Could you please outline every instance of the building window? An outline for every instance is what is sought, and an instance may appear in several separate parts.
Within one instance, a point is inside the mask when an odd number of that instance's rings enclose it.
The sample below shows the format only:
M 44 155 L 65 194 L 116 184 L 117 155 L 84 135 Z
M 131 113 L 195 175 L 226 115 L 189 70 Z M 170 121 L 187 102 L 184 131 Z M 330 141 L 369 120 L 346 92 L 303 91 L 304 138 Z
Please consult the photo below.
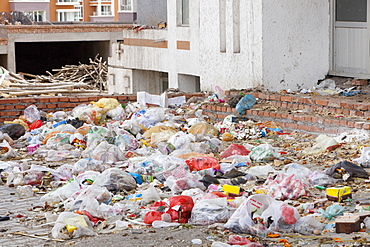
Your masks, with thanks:
M 36 22 L 43 21 L 46 19 L 45 16 L 45 11 L 29 11 L 28 13 L 27 11 L 28 16 L 31 20 Z
M 182 0 L 182 8 L 181 6 L 182 12 L 182 25 L 189 25 L 189 0 Z
M 76 13 L 78 13 L 78 17 L 79 19 L 83 19 L 83 6 L 75 6 L 75 8 L 78 12 Z
M 112 15 L 111 10 L 111 6 L 109 5 L 103 5 L 105 6 L 101 6 L 101 15 Z
M 123 11 L 132 11 L 133 7 L 132 6 L 132 0 L 120 0 L 120 10 Z
M 58 21 L 62 21 L 60 22 L 67 21 L 79 21 L 79 14 L 76 10 L 75 12 L 59 12 L 58 15 Z

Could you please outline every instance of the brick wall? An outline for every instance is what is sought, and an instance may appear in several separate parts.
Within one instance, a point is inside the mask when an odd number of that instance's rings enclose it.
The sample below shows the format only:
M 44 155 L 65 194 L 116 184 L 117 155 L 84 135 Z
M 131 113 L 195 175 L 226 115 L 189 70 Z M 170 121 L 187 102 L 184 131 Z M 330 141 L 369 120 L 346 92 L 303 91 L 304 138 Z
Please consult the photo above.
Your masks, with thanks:
M 257 105 L 246 111 L 246 113 L 243 117 L 258 121 L 274 121 L 282 128 L 288 130 L 296 130 L 316 134 L 324 133 L 329 134 L 337 134 L 355 129 L 370 130 L 370 102 L 360 102 L 350 97 L 342 97 L 338 98 L 332 97 L 326 97 L 310 95 L 287 95 L 272 93 L 250 93 L 258 99 Z M 203 113 L 216 120 L 222 120 L 225 116 L 230 115 L 240 116 L 234 108 L 209 103 L 202 105 Z M 229 97 L 240 92 L 228 92 Z M 270 105 L 274 107 L 260 107 L 266 104 Z
M 89 32 L 119 32 L 125 29 L 132 28 L 132 25 L 122 24 L 105 24 L 101 25 L 87 24 L 85 25 L 6 25 L 0 26 L 0 29 L 5 29 L 9 33 L 68 33 Z
M 8 43 L 8 39 L 6 38 L 0 38 L 0 45 L 7 45 Z
M 86 96 L 78 97 L 74 96 L 68 97 L 34 97 L 4 98 L 0 99 L 0 122 L 11 121 L 17 118 L 23 114 L 23 110 L 32 104 L 36 105 L 38 109 L 47 112 L 63 111 L 67 111 L 71 110 L 78 105 L 83 104 L 88 104 L 92 101 L 97 101 L 101 98 L 116 98 L 120 103 L 124 104 L 128 102 L 136 102 L 136 95 L 119 95 L 115 96 L 107 95 L 100 95 L 98 96 Z M 187 99 L 193 96 L 201 96 L 204 94 L 196 93 L 190 93 L 185 95 Z M 169 98 L 178 96 L 182 96 L 178 94 L 169 95 Z

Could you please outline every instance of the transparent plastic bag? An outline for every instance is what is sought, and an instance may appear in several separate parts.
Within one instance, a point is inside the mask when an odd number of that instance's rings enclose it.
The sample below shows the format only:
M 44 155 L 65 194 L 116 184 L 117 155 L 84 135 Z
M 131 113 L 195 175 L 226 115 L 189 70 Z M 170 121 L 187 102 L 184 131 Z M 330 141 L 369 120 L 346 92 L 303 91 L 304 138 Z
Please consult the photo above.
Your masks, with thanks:
M 210 225 L 214 223 L 225 223 L 230 217 L 230 212 L 227 206 L 227 197 L 223 198 L 209 199 L 204 199 L 197 202 L 194 206 L 192 210 L 190 221 L 191 224 L 200 225 Z
M 361 156 L 358 158 L 353 160 L 353 162 L 357 162 L 359 164 L 363 167 L 370 167 L 370 147 L 362 147 L 361 150 Z
M 66 239 L 77 238 L 87 236 L 94 236 L 98 235 L 93 231 L 92 225 L 89 220 L 87 216 L 77 214 L 68 212 L 62 212 L 59 216 L 51 232 L 54 239 Z
M 109 191 L 119 191 L 124 190 L 129 191 L 136 188 L 137 185 L 135 179 L 128 173 L 124 171 L 117 168 L 110 168 L 106 170 L 103 173 L 98 176 L 93 185 L 106 187 Z
M 30 123 L 32 123 L 40 119 L 40 114 L 39 110 L 38 110 L 36 105 L 29 105 L 24 111 L 24 116 L 26 120 Z
M 85 171 L 90 170 L 94 171 L 103 172 L 104 171 L 104 167 L 102 164 L 103 162 L 101 161 L 88 158 L 83 158 L 76 162 L 73 167 L 73 172 L 74 174 L 78 174 Z
M 314 229 L 315 230 L 319 230 L 319 231 L 323 230 L 323 229 L 325 225 L 314 218 L 310 216 L 304 216 L 306 217 L 301 217 L 297 222 L 295 226 L 295 231 L 301 234 L 307 235 L 308 234 L 313 234 Z
M 104 163 L 116 163 L 117 161 L 121 161 L 125 159 L 123 152 L 116 146 L 112 144 L 110 144 L 106 141 L 103 141 L 96 147 L 92 154 L 93 159 L 102 161 Z
M 252 160 L 256 162 L 266 162 L 275 158 L 279 157 L 279 155 L 270 144 L 262 144 L 258 146 L 253 148 L 250 153 L 249 156 L 251 159 Z
M 125 111 L 123 107 L 121 106 L 123 105 L 118 105 L 117 107 L 107 112 L 107 116 L 115 120 L 124 120 L 126 117 L 127 116 Z
M 226 158 L 235 155 L 240 155 L 245 156 L 249 154 L 250 152 L 250 151 L 246 149 L 243 145 L 233 144 L 231 144 L 227 149 L 223 151 L 220 155 L 221 158 Z

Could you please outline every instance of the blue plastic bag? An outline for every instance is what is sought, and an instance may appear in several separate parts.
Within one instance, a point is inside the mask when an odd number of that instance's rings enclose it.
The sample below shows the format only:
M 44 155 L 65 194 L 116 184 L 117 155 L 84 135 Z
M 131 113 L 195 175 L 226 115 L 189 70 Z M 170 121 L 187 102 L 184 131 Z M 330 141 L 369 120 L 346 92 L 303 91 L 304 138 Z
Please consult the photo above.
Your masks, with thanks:
M 247 94 L 240 100 L 236 106 L 236 109 L 239 114 L 244 115 L 245 115 L 245 111 L 253 107 L 256 103 L 256 99 L 253 95 L 249 94 Z

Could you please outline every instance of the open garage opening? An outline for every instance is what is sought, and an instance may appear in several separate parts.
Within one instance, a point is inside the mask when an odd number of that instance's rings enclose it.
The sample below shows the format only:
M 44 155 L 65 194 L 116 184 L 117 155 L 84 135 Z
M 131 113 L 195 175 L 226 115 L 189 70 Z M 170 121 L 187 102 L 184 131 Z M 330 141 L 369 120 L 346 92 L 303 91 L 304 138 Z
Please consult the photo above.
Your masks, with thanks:
M 46 70 L 52 73 L 52 69 L 58 69 L 66 65 L 77 65 L 80 63 L 89 63 L 89 58 L 93 59 L 98 53 L 100 57 L 102 57 L 103 61 L 107 61 L 110 50 L 110 45 L 109 41 L 82 41 L 77 42 L 15 42 L 16 71 L 38 75 L 46 74 Z

